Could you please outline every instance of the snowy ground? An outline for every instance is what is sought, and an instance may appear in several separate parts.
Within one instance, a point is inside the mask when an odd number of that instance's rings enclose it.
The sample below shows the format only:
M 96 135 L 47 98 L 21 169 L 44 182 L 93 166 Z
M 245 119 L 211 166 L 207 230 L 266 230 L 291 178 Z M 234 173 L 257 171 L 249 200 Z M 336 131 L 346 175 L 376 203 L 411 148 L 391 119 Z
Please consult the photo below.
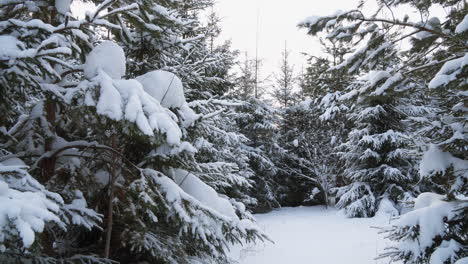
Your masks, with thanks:
M 349 219 L 342 216 L 334 209 L 328 209 L 318 206 L 314 207 L 284 208 L 265 214 L 256 215 L 257 222 L 275 243 L 263 243 L 256 245 L 232 248 L 230 256 L 241 264 L 274 264 L 278 263 L 305 264 L 325 263 L 330 264 L 379 264 L 388 263 L 388 260 L 375 260 L 375 258 L 389 242 L 385 241 L 375 228 L 370 226 L 383 226 L 389 223 L 389 216 L 383 216 L 367 219 Z

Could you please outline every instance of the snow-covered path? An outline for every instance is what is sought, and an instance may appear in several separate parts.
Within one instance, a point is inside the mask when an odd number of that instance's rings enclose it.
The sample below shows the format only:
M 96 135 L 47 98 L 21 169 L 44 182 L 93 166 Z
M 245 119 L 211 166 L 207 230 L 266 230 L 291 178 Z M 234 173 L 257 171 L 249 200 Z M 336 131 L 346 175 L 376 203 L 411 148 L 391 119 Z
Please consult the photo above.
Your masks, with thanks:
M 236 247 L 231 250 L 230 256 L 241 264 L 274 264 L 278 263 L 299 264 L 378 264 L 388 263 L 388 260 L 378 260 L 374 259 L 389 242 L 385 241 L 375 228 L 370 226 L 383 226 L 389 222 L 389 216 L 383 216 L 366 219 L 349 219 L 342 216 L 334 209 L 326 209 L 320 206 L 312 207 L 283 208 L 269 213 L 256 215 L 258 223 L 275 243 L 261 243 L 257 245 L 249 245 L 242 247 Z

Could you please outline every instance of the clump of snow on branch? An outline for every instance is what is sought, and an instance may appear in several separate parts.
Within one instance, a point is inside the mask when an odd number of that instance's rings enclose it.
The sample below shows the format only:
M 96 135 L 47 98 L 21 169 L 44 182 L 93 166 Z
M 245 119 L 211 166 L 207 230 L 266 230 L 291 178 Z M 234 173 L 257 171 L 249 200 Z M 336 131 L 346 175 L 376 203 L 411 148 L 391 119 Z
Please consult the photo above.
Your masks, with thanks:
M 60 14 L 65 15 L 70 11 L 70 8 L 72 0 L 55 0 L 55 6 L 57 10 Z
M 0 50 L 0 59 L 4 60 L 14 56 L 20 52 L 21 42 L 16 38 L 10 35 L 2 35 L 4 36 L 0 36 L 0 47 L 2 47 Z
M 188 105 L 185 98 L 182 81 L 173 73 L 161 70 L 156 70 L 137 77 L 136 80 L 140 82 L 147 93 L 160 102 L 163 107 L 175 109 L 176 107 L 184 122 L 184 126 L 190 125 L 199 118 Z
M 244 237 L 248 241 L 253 241 L 247 237 L 247 233 L 258 232 L 257 238 L 264 239 L 265 238 L 254 223 L 248 219 L 239 219 L 234 212 L 234 208 L 226 199 L 219 197 L 217 193 L 207 185 L 185 170 L 171 170 L 170 173 L 176 179 L 172 179 L 153 170 L 145 168 L 142 172 L 142 178 L 134 182 L 131 187 L 136 190 L 146 203 L 155 204 L 159 199 L 171 213 L 168 220 L 172 222 L 181 224 L 182 235 L 192 236 L 197 238 L 215 254 L 219 254 L 215 248 L 226 249 L 228 245 L 227 242 L 235 242 L 238 236 Z M 183 221 L 174 221 L 178 219 Z M 230 231 L 226 232 L 228 227 Z
M 59 207 L 63 200 L 57 195 L 50 197 L 52 193 L 46 191 L 43 186 L 30 176 L 26 170 L 28 168 L 23 165 L 6 165 L 0 162 L 0 253 L 6 250 L 5 243 L 10 243 L 17 237 L 21 238 L 22 246 L 26 248 L 30 247 L 34 242 L 36 238 L 35 233 L 43 232 L 46 222 L 54 222 L 62 226 L 63 224 L 58 215 Z M 23 189 L 29 189 L 28 191 Z
M 155 131 L 165 133 L 167 141 L 170 145 L 180 145 L 182 133 L 179 127 L 177 115 L 167 108 L 172 107 L 178 107 L 183 120 L 183 125 L 190 126 L 198 117 L 189 107 L 184 97 L 182 83 L 176 76 L 171 73 L 160 71 L 151 72 L 136 79 L 125 80 L 121 79 L 125 72 L 125 56 L 121 47 L 110 41 L 106 41 L 95 47 L 87 58 L 84 68 L 85 75 L 92 83 L 85 82 L 84 85 L 99 87 L 100 92 L 96 103 L 93 99 L 90 90 L 86 95 L 86 105 L 91 106 L 96 106 L 97 113 L 108 117 L 116 121 L 125 120 L 135 123 L 142 133 L 149 136 L 153 136 Z
M 336 24 L 336 20 L 334 18 L 338 17 L 345 13 L 345 12 L 341 10 L 337 10 L 332 14 L 328 16 L 309 16 L 299 23 L 300 27 L 302 25 L 306 26 L 311 27 L 315 25 L 323 20 L 326 20 L 327 26 L 331 26 L 335 24 Z
M 73 191 L 74 197 L 70 204 L 65 204 L 62 209 L 62 215 L 61 219 L 68 225 L 72 225 L 82 226 L 89 230 L 90 230 L 94 227 L 98 227 L 102 220 L 102 215 L 93 210 L 89 208 L 86 200 L 82 192 L 78 190 Z
M 185 170 L 179 169 L 172 169 L 170 172 L 170 176 L 172 176 L 181 189 L 185 191 L 188 194 L 195 198 L 203 204 L 232 219 L 238 219 L 234 209 L 229 201 L 219 196 L 215 190 L 211 187 L 206 184 L 193 174 Z
M 113 79 L 121 79 L 125 75 L 126 67 L 126 60 L 125 55 L 123 50 L 120 46 L 115 43 L 111 41 L 104 41 L 104 42 L 95 47 L 89 54 L 86 59 L 86 63 L 84 65 L 84 74 L 86 78 L 91 79 L 95 77 L 99 74 L 99 70 L 104 71 L 107 75 Z
M 468 65 L 468 53 L 466 53 L 465 56 L 460 58 L 451 60 L 445 63 L 429 84 L 429 88 L 433 88 L 432 89 L 447 85 L 447 84 L 458 79 L 462 73 L 464 67 Z
M 456 216 L 454 211 L 457 207 L 458 203 L 445 200 L 445 196 L 433 193 L 421 193 L 415 200 L 414 210 L 407 213 L 394 222 L 390 239 L 397 239 L 401 241 L 395 247 L 388 250 L 388 255 L 396 259 L 406 258 L 417 259 L 425 256 L 427 250 L 434 246 L 434 240 L 438 237 L 445 238 L 449 231 L 446 227 L 446 223 Z M 430 263 L 446 263 L 447 259 L 453 261 L 457 254 L 464 246 L 452 239 L 448 240 L 443 240 L 439 246 L 430 257 Z M 407 232 L 414 235 L 407 235 Z
M 455 31 L 458 34 L 460 34 L 467 31 L 468 29 L 468 14 L 467 14 L 462 21 L 462 22 L 459 23 L 456 28 Z
M 436 145 L 431 145 L 428 150 L 424 155 L 421 161 L 419 170 L 422 177 L 429 177 L 435 174 L 440 173 L 444 173 L 448 168 L 453 167 L 456 172 L 463 172 L 468 170 L 468 161 L 459 159 L 455 157 L 450 153 L 441 151 Z
M 162 106 L 169 108 L 179 108 L 183 106 L 186 102 L 184 94 L 182 82 L 175 74 L 165 71 L 159 70 L 155 70 L 147 73 L 136 78 L 143 86 L 145 91 L 161 103 Z

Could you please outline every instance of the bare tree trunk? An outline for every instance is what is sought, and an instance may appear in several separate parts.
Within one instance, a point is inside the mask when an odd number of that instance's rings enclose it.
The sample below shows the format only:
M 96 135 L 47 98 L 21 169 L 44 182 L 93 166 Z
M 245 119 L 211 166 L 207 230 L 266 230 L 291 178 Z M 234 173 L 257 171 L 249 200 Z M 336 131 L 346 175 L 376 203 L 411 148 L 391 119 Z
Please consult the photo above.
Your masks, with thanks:
M 113 208 L 114 188 L 114 177 L 113 175 L 110 184 L 108 208 L 107 231 L 106 236 L 105 249 L 104 254 L 105 258 L 109 258 L 110 252 L 110 247 L 112 235 L 113 219 Z
M 104 258 L 109 258 L 110 254 L 110 248 L 112 236 L 113 220 L 113 210 L 114 188 L 115 182 L 118 177 L 118 160 L 119 158 L 114 152 L 111 156 L 111 164 L 109 172 L 110 177 L 109 186 L 109 196 L 108 207 L 107 224 L 106 237 L 104 253 Z M 111 145 L 113 149 L 117 149 L 117 135 L 114 131 L 111 140 Z
M 42 170 L 41 180 L 44 185 L 52 177 L 55 172 L 56 158 L 52 157 L 50 158 L 45 158 L 41 164 Z M 56 115 L 55 110 L 56 112 L 56 106 L 54 100 L 53 102 L 50 98 L 46 100 L 45 105 L 46 118 L 50 126 L 51 131 L 54 132 L 53 124 L 55 123 Z M 52 147 L 54 139 L 52 138 L 46 138 L 45 141 L 44 152 L 48 152 L 48 151 L 52 150 Z
M 323 190 L 324 195 L 325 205 L 328 210 L 329 207 L 329 200 L 328 193 L 324 191 Z

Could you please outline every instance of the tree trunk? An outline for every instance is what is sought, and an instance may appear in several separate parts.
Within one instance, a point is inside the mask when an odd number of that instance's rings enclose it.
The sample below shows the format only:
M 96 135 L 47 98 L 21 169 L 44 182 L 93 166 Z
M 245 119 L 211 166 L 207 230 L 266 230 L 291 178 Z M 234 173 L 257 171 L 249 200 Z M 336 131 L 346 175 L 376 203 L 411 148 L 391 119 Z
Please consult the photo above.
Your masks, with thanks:
M 42 162 L 41 166 L 42 170 L 41 180 L 43 184 L 46 184 L 49 179 L 54 175 L 55 171 L 56 160 L 55 156 L 50 158 L 45 158 Z M 56 106 L 54 100 L 53 102 L 50 98 L 46 100 L 45 106 L 46 118 L 50 127 L 49 127 L 53 134 L 54 130 L 53 124 L 55 123 L 56 115 L 55 110 L 56 112 Z M 54 138 L 49 137 L 45 139 L 44 153 L 52 150 L 52 146 L 54 141 Z
M 104 255 L 105 258 L 109 258 L 110 252 L 110 247 L 112 235 L 113 219 L 113 208 L 114 188 L 114 177 L 113 175 L 110 184 L 108 207 L 107 229 Z
M 106 237 L 104 255 L 105 258 L 109 258 L 110 254 L 110 248 L 112 236 L 113 220 L 113 210 L 114 188 L 115 182 L 118 177 L 118 162 L 119 156 L 114 153 L 111 156 L 111 163 L 109 173 L 110 177 L 109 186 L 109 196 L 108 207 L 107 224 Z M 111 137 L 111 146 L 113 149 L 117 149 L 117 135 L 114 131 Z

